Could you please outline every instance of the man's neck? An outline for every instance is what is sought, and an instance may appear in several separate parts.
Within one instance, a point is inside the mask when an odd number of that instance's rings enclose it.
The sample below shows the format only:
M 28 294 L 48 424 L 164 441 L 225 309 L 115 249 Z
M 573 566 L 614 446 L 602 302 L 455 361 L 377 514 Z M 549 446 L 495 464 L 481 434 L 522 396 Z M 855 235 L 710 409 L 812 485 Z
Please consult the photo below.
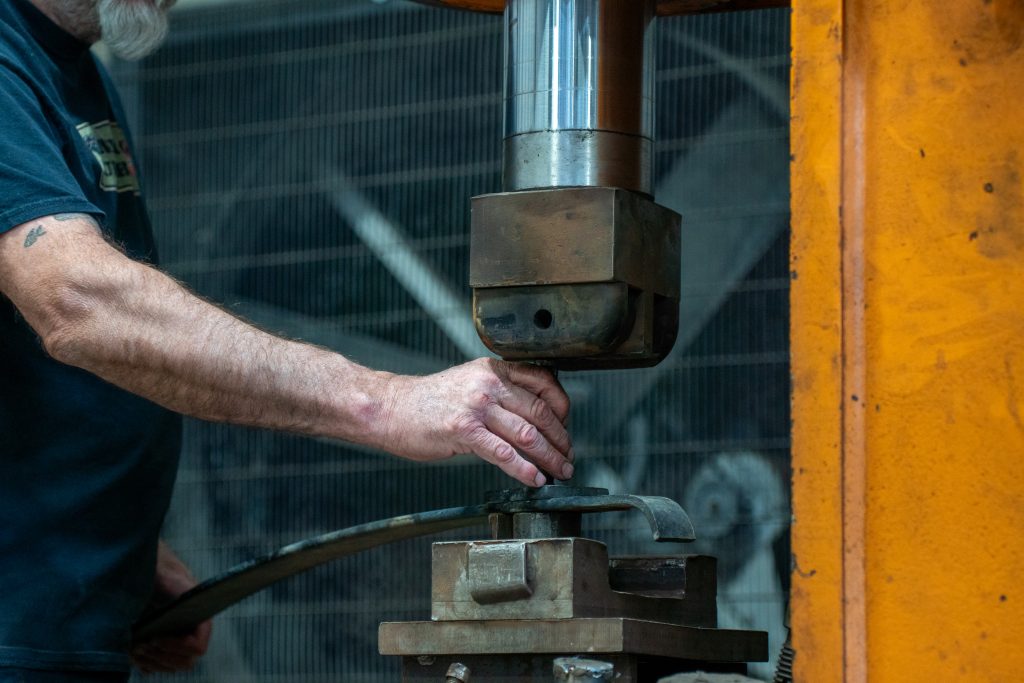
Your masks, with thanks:
M 100 29 L 95 0 L 28 0 L 62 29 L 81 41 L 91 44 L 97 42 L 100 38 Z

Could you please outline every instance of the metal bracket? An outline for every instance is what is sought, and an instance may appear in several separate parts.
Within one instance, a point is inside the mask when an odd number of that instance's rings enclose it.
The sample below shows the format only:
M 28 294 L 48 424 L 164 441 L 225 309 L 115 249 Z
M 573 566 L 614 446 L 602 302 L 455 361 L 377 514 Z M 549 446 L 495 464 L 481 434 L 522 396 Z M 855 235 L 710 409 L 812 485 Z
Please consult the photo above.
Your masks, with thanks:
M 490 543 L 469 545 L 467 562 L 467 578 L 473 600 L 480 605 L 486 605 L 520 600 L 530 597 L 533 592 L 527 576 L 527 564 L 528 544 L 524 542 L 507 542 L 495 544 Z
M 487 493 L 488 504 L 495 506 L 494 512 L 517 513 L 550 512 L 575 512 L 586 513 L 635 509 L 641 512 L 649 523 L 654 541 L 662 542 L 690 542 L 696 539 L 694 528 L 688 515 L 678 503 L 666 497 L 626 495 L 610 495 L 607 489 L 564 486 L 545 486 L 538 489 L 514 489 Z

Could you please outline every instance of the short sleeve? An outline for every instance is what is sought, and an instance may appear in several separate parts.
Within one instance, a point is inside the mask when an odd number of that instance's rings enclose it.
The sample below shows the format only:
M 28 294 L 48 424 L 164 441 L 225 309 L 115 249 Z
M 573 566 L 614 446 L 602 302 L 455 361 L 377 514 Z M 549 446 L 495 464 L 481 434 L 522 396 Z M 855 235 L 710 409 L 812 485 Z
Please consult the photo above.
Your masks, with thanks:
M 42 102 L 26 81 L 8 68 L 0 65 L 0 234 L 33 219 L 58 213 L 89 213 L 102 221 L 105 213 L 88 200 L 74 176 L 62 151 L 63 141 L 54 121 L 50 119 Z

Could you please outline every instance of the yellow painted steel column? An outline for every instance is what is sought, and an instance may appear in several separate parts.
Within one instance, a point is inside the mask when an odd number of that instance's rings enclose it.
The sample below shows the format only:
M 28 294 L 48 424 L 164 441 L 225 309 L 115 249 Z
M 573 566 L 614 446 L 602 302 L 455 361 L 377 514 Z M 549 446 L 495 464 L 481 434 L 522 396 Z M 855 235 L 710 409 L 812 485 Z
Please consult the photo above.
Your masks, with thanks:
M 843 681 L 843 595 L 842 414 L 842 302 L 840 205 L 841 201 L 843 24 L 841 0 L 794 0 L 792 21 L 791 144 L 791 326 L 793 518 L 792 535 L 794 565 L 791 586 L 791 624 L 796 656 L 794 663 L 795 680 L 804 683 L 839 683 Z
M 794 0 L 792 309 L 794 520 L 793 624 L 799 683 L 950 681 L 1012 681 L 1024 675 L 1024 176 L 1024 2 L 1020 0 Z

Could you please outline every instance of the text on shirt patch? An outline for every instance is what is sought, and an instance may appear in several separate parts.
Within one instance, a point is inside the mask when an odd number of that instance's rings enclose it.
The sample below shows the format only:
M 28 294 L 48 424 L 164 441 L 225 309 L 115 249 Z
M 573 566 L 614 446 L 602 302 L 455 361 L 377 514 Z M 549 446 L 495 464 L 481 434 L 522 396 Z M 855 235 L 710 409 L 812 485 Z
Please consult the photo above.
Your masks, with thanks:
M 132 192 L 139 195 L 140 189 L 136 169 L 126 137 L 116 121 L 105 120 L 97 123 L 82 123 L 76 127 L 83 140 L 99 163 L 101 171 L 99 182 L 100 189 L 111 192 Z

